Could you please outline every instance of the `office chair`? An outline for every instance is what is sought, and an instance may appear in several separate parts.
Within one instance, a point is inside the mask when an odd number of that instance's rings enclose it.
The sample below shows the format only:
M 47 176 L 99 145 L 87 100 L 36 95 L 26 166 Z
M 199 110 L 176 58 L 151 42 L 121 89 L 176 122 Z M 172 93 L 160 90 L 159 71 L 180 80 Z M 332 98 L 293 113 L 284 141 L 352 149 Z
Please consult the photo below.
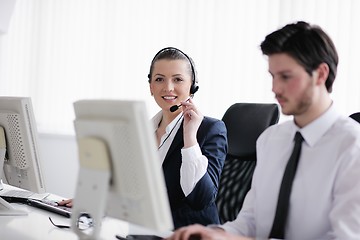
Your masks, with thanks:
M 360 112 L 356 112 L 358 113 L 354 113 L 349 116 L 351 118 L 355 120 L 360 123 Z
M 277 104 L 243 103 L 235 103 L 227 109 L 222 119 L 227 127 L 228 147 L 228 151 L 221 176 L 216 201 L 219 213 L 221 223 L 234 220 L 238 214 L 243 204 L 244 199 L 251 186 L 251 182 L 256 163 L 256 141 L 260 134 L 269 126 L 277 123 L 279 119 L 279 110 Z

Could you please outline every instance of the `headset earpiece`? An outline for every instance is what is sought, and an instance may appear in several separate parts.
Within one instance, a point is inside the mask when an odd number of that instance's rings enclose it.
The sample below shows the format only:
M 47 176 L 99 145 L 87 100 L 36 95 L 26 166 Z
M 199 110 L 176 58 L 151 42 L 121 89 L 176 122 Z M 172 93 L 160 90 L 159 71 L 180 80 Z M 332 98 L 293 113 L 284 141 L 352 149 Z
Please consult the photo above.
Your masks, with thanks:
M 195 94 L 198 90 L 199 89 L 199 85 L 198 87 L 194 81 L 192 85 L 191 84 L 190 93 L 191 95 Z

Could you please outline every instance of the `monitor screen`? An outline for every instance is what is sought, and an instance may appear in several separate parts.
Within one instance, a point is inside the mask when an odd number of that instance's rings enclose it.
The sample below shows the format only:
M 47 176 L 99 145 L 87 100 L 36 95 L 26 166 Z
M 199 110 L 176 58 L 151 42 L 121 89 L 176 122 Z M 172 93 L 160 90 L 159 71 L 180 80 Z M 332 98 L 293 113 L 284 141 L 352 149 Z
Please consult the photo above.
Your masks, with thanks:
M 0 97 L 0 154 L 2 154 L 0 161 L 0 168 L 1 166 L 0 177 L 3 182 L 16 187 L 38 193 L 45 193 L 44 178 L 42 172 L 41 164 L 39 155 L 37 129 L 32 106 L 31 99 L 27 97 Z
M 74 123 L 79 152 L 80 166 L 72 216 L 73 227 L 77 217 L 84 211 L 94 215 L 101 213 L 103 208 L 103 214 L 158 231 L 168 231 L 173 229 L 173 223 L 160 159 L 157 152 L 154 132 L 151 126 L 145 103 L 141 101 L 101 100 L 81 100 L 74 103 L 75 114 L 76 118 Z

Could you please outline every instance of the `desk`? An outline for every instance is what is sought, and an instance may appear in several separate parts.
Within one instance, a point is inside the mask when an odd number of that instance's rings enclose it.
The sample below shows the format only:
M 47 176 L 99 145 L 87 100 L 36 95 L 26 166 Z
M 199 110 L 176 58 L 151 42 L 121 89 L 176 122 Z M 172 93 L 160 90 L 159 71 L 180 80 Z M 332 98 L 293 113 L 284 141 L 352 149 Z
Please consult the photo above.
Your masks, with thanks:
M 56 227 L 51 224 L 48 218 L 49 216 L 57 224 L 70 225 L 70 219 L 44 210 L 21 204 L 13 203 L 14 207 L 28 212 L 28 216 L 0 216 L 0 230 L 1 240 L 34 239 L 38 240 L 41 239 L 62 240 L 66 239 L 67 240 L 78 239 L 77 235 L 69 229 L 61 229 Z M 116 234 L 124 236 L 128 234 L 130 227 L 127 222 L 105 217 L 103 220 L 101 232 L 101 239 L 110 239 L 114 240 Z
M 78 239 L 77 235 L 69 229 L 61 229 L 52 225 L 48 218 L 49 216 L 56 224 L 67 225 L 71 225 L 71 219 L 40 209 L 22 204 L 12 203 L 13 206 L 20 210 L 24 210 L 29 214 L 26 216 L 0 216 L 0 236 L 1 240 L 57 240 L 72 240 Z M 108 217 L 103 219 L 100 237 L 101 240 L 116 240 L 115 235 L 118 234 L 122 236 L 125 236 L 129 234 L 156 234 L 165 237 L 164 233 L 156 233 L 152 231 L 123 221 Z

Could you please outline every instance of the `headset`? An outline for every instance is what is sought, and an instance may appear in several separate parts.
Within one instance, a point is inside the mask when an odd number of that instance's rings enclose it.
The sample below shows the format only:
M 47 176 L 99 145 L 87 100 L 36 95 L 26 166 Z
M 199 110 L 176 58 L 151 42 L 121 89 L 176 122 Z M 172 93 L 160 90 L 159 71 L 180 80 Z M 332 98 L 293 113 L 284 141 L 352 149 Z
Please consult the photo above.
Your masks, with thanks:
M 185 56 L 188 61 L 190 64 L 191 69 L 192 73 L 192 84 L 190 88 L 190 94 L 192 95 L 196 92 L 198 91 L 199 87 L 197 84 L 197 82 L 195 70 L 193 63 L 190 57 L 182 51 L 180 49 L 173 47 L 167 47 L 162 49 L 158 52 L 157 52 L 151 62 L 150 69 L 148 76 L 149 81 L 150 83 L 151 75 L 151 68 L 152 68 L 154 63 L 157 59 L 158 56 L 162 53 L 166 51 L 173 50 L 179 52 L 184 56 Z

